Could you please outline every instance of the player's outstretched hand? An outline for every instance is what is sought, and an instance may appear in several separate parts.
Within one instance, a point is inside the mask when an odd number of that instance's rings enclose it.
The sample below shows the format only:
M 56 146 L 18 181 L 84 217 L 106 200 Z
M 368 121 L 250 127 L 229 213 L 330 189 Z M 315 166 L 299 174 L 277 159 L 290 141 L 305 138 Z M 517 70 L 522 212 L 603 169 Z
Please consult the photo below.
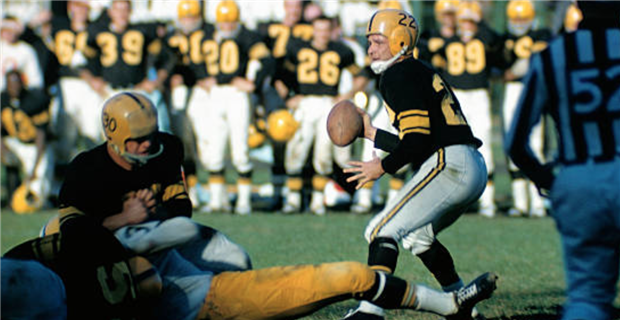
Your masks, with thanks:
M 374 151 L 372 160 L 364 162 L 360 161 L 350 161 L 349 164 L 353 167 L 342 170 L 345 173 L 355 173 L 355 175 L 350 177 L 345 181 L 350 182 L 358 181 L 355 189 L 360 189 L 365 183 L 379 179 L 385 172 L 381 164 L 381 160 Z

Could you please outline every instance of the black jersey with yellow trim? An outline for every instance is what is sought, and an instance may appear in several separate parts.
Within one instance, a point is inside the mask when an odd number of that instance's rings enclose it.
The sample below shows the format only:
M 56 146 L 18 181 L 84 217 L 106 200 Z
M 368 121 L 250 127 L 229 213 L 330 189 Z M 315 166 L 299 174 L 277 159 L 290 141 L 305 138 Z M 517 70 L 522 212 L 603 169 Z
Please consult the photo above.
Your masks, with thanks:
M 287 50 L 288 67 L 295 71 L 296 77 L 299 88 L 299 94 L 306 95 L 323 95 L 334 96 L 338 95 L 338 88 L 340 81 L 340 77 L 342 70 L 347 69 L 355 76 L 361 71 L 359 66 L 355 62 L 355 57 L 353 51 L 343 43 L 338 41 L 331 41 L 325 50 L 321 50 L 314 48 L 310 42 L 294 41 L 290 41 Z
M 450 145 L 467 144 L 479 147 L 482 143 L 473 134 L 450 87 L 432 67 L 425 62 L 410 57 L 393 65 L 382 74 L 380 82 L 380 91 L 385 101 L 387 110 L 392 124 L 399 132 L 397 136 L 380 129 L 376 133 L 375 146 L 391 153 L 382 160 L 382 165 L 385 171 L 392 174 L 405 165 L 411 163 L 414 169 L 419 167 L 426 159 L 439 149 Z
M 180 139 L 175 136 L 161 132 L 156 135 L 157 142 L 162 144 L 164 148 L 162 154 L 155 158 L 150 160 L 144 165 L 129 171 L 122 168 L 114 162 L 108 152 L 106 143 L 84 152 L 75 157 L 67 169 L 65 179 L 59 194 L 60 210 L 61 217 L 73 214 L 85 214 L 101 221 L 108 217 L 123 212 L 123 202 L 140 190 L 147 189 L 152 190 L 156 204 L 150 214 L 150 220 L 161 220 L 177 216 L 191 216 L 192 208 L 185 186 L 182 175 L 183 147 Z
M 75 31 L 71 26 L 71 21 L 65 17 L 54 17 L 52 20 L 52 30 L 51 34 L 53 40 L 51 48 L 54 53 L 59 64 L 59 77 L 79 77 L 79 69 L 85 66 L 85 61 L 77 65 L 75 64 L 76 60 L 76 54 L 83 51 L 86 46 L 87 40 L 87 30 Z
M 446 67 L 446 62 L 445 58 L 442 54 L 442 50 L 444 49 L 446 42 L 448 38 L 442 36 L 438 29 L 430 29 L 421 33 L 417 48 L 419 48 L 419 52 L 418 59 L 429 62 L 435 69 L 443 75 Z
M 480 23 L 478 31 L 471 40 L 467 42 L 463 42 L 458 35 L 446 40 L 445 46 L 443 50 L 443 54 L 446 60 L 446 67 L 443 75 L 445 79 L 453 88 L 465 90 L 478 89 L 487 89 L 489 86 L 489 81 L 492 68 L 501 64 L 501 56 L 502 42 L 500 37 L 484 23 Z
M 205 73 L 205 62 L 202 50 L 202 43 L 207 38 L 211 38 L 215 29 L 212 24 L 204 22 L 198 29 L 186 34 L 176 28 L 171 29 L 167 34 L 164 40 L 164 44 L 174 56 L 176 61 L 173 73 L 183 74 L 185 78 L 195 79 L 199 77 L 204 77 Z
M 131 320 L 138 319 L 140 315 L 136 283 L 128 261 L 131 255 L 115 237 L 111 232 L 96 223 L 93 219 L 82 216 L 66 220 L 62 225 L 60 233 L 55 233 L 42 238 L 33 239 L 16 246 L 8 251 L 2 258 L 29 260 L 36 260 L 57 274 L 62 280 L 67 297 L 67 320 L 85 319 L 100 320 Z M 37 300 L 30 303 L 36 304 Z
M 37 89 L 32 89 L 28 90 L 24 90 L 20 95 L 19 99 L 11 99 L 5 90 L 0 96 L 1 110 L 2 136 L 9 136 L 17 138 L 24 143 L 34 143 L 36 138 L 38 129 L 46 130 L 50 120 L 49 105 L 49 99 L 43 90 Z
M 202 46 L 206 67 L 206 76 L 211 76 L 216 78 L 218 84 L 223 85 L 230 84 L 235 77 L 246 78 L 250 60 L 255 60 L 261 62 L 261 69 L 257 71 L 256 80 L 257 84 L 264 76 L 265 72 L 272 74 L 275 67 L 270 51 L 259 34 L 246 28 L 246 27 L 240 24 L 240 29 L 234 38 L 219 38 L 217 29 L 212 35 L 203 41 Z
M 262 37 L 266 45 L 270 48 L 275 61 L 275 72 L 273 77 L 273 81 L 279 80 L 286 84 L 288 88 L 294 92 L 298 92 L 298 86 L 294 71 L 290 70 L 285 67 L 286 55 L 289 43 L 294 40 L 306 42 L 310 41 L 313 35 L 313 25 L 305 23 L 298 23 L 292 26 L 287 26 L 280 22 L 271 21 L 266 23 L 259 23 L 257 30 Z
M 285 57 L 289 40 L 293 38 L 302 40 L 303 41 L 310 41 L 313 35 L 313 27 L 311 24 L 301 23 L 296 24 L 291 27 L 279 22 L 272 21 L 270 22 L 258 24 L 257 32 L 262 36 L 265 43 L 272 51 L 272 56 L 276 59 L 280 59 Z
M 537 30 L 530 30 L 525 34 L 521 36 L 516 36 L 507 32 L 504 38 L 503 58 L 505 59 L 504 64 L 504 68 L 510 68 L 518 59 L 529 59 L 533 53 L 537 53 L 545 49 L 552 36 L 551 32 L 546 29 L 541 29 Z M 518 81 L 522 79 L 520 78 L 515 80 Z
M 87 67 L 91 73 L 100 76 L 114 88 L 130 88 L 144 80 L 147 76 L 149 45 L 158 39 L 158 24 L 152 23 L 130 24 L 123 32 L 119 33 L 112 31 L 109 24 L 98 23 L 88 26 L 87 46 L 84 51 L 88 61 Z

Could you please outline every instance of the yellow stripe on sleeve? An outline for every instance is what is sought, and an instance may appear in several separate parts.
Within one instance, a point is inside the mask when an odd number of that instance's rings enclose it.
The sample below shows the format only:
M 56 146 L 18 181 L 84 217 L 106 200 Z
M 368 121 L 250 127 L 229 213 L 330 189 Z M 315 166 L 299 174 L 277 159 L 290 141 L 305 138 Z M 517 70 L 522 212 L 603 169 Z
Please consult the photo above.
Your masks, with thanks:
M 398 120 L 400 120 L 405 117 L 415 115 L 426 116 L 430 115 L 429 114 L 427 110 L 414 109 L 416 110 L 410 110 L 404 111 L 398 114 L 397 119 Z

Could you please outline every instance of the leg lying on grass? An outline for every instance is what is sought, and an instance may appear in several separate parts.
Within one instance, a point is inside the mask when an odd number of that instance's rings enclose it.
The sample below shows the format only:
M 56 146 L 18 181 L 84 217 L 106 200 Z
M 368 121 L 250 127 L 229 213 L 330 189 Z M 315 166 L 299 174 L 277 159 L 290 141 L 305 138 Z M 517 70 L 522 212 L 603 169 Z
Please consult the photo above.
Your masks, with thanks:
M 211 320 L 234 319 L 260 320 L 265 319 L 290 319 L 305 316 L 333 303 L 349 299 L 366 300 L 387 309 L 410 309 L 444 315 L 451 315 L 473 308 L 476 303 L 489 298 L 496 287 L 497 276 L 492 273 L 485 273 L 460 290 L 446 293 L 437 291 L 421 285 L 409 283 L 399 278 L 372 270 L 366 265 L 355 262 L 340 262 L 327 264 L 278 267 L 242 272 L 225 272 L 214 277 L 210 289 L 198 318 Z

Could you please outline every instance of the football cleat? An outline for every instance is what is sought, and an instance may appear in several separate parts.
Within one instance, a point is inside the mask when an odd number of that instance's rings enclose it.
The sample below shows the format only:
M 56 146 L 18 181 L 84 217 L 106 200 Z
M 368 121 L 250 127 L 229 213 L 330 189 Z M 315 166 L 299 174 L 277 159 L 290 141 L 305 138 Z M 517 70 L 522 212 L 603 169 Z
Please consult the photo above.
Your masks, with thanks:
M 472 310 L 477 303 L 486 299 L 490 298 L 496 287 L 497 275 L 491 272 L 487 272 L 475 279 L 466 286 L 454 292 L 455 301 L 459 308 L 458 312 L 453 319 L 471 319 Z
M 370 313 L 364 312 L 358 309 L 352 310 L 354 309 L 350 309 L 348 312 L 341 320 L 384 320 L 384 317 L 382 316 Z

